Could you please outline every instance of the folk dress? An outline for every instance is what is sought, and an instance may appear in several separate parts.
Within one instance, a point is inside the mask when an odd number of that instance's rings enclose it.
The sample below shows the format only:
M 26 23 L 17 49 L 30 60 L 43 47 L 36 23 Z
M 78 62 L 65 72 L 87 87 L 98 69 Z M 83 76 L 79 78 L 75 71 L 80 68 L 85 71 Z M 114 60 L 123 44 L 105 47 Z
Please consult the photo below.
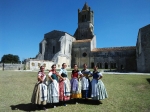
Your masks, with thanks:
M 91 96 L 91 83 L 89 77 L 90 73 L 91 75 L 90 70 L 86 69 L 84 69 L 80 72 L 84 75 L 83 76 L 81 80 L 82 90 L 82 98 L 90 98 Z
M 66 79 L 65 80 L 59 79 L 59 100 L 62 101 L 66 101 L 70 100 L 70 92 L 71 88 L 70 79 L 69 81 L 66 69 L 61 68 L 59 74 L 61 74 L 62 77 Z
M 38 76 L 40 76 L 43 81 L 43 82 L 38 81 L 35 85 L 32 96 L 31 101 L 33 104 L 46 105 L 47 101 L 47 91 L 46 78 L 46 74 L 40 71 L 38 72 Z
M 91 80 L 92 89 L 91 94 L 91 98 L 94 100 L 100 100 L 104 99 L 108 97 L 106 89 L 104 84 L 101 79 L 98 80 L 99 77 L 102 76 L 102 73 L 95 71 L 97 72 L 93 72 L 91 75 L 93 76 L 92 82 Z
M 56 71 L 52 71 L 52 69 L 48 74 L 48 76 L 52 78 L 53 80 L 54 81 L 49 80 L 48 83 L 48 97 L 47 102 L 50 103 L 58 103 L 59 101 L 59 89 L 58 76 L 56 75 Z
M 78 71 L 72 70 L 72 74 L 71 85 L 71 98 L 81 98 L 82 97 L 81 90 L 81 81 L 82 80 L 78 79 L 79 75 L 83 75 L 82 74 L 81 72 L 77 70 Z

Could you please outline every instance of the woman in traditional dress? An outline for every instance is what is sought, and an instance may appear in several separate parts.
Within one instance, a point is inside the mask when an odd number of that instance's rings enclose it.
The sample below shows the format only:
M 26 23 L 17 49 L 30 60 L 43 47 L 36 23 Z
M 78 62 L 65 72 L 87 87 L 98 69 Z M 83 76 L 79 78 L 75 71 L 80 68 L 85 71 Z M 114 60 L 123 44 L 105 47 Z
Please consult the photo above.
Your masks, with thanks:
M 65 62 L 64 64 L 63 62 L 62 67 L 59 72 L 59 73 L 64 79 L 65 80 L 60 79 L 59 82 L 59 95 L 60 93 L 59 99 L 62 103 L 62 105 L 67 106 L 66 103 L 66 101 L 70 100 L 70 92 L 71 86 L 70 81 L 69 81 L 67 72 L 66 67 L 67 66 Z
M 38 77 L 37 75 L 38 81 L 35 85 L 32 96 L 31 101 L 33 104 L 37 104 L 38 109 L 39 108 L 44 108 L 42 109 L 46 110 L 46 107 L 45 106 L 47 102 L 47 91 L 46 78 L 46 74 L 44 73 L 44 69 L 46 69 L 42 66 L 41 65 L 40 70 L 38 73 Z
M 98 67 L 96 66 L 94 66 L 94 70 L 93 73 L 90 74 L 94 77 L 93 78 L 91 82 L 92 87 L 91 96 L 91 97 L 93 100 L 102 100 L 108 97 L 106 89 L 104 84 L 101 79 L 102 79 L 103 76 L 102 73 L 98 72 Z M 102 103 L 101 101 L 99 102 Z
M 62 80 L 64 78 L 60 76 L 56 71 L 56 66 L 54 63 L 51 68 L 53 69 L 49 71 L 48 76 L 49 80 L 48 83 L 48 95 L 47 102 L 52 104 L 52 105 L 55 109 L 56 105 L 55 107 L 54 103 L 58 103 L 59 101 L 59 87 L 58 78 L 59 76 Z
M 83 64 L 84 69 L 80 72 L 84 75 L 83 76 L 81 80 L 82 90 L 82 98 L 83 98 L 87 99 L 91 97 L 91 85 L 89 77 L 91 73 L 89 69 L 87 69 L 87 64 Z
M 71 79 L 71 98 L 73 98 L 76 104 L 78 104 L 77 99 L 82 97 L 81 90 L 81 83 L 80 79 L 82 74 L 81 71 L 78 70 L 78 68 L 77 64 L 74 64 L 74 70 L 72 70 Z

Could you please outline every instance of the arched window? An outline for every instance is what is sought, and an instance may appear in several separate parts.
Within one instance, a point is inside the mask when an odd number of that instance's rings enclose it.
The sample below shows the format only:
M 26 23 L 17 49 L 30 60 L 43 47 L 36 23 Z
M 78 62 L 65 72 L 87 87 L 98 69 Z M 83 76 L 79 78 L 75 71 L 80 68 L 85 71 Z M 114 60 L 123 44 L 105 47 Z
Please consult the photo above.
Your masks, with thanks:
M 97 67 L 99 68 L 99 63 L 97 63 Z
M 108 63 L 105 63 L 105 69 L 108 69 Z
M 95 67 L 94 66 L 94 62 L 91 62 L 91 68 Z
M 121 68 L 122 71 L 124 68 L 124 66 L 123 65 L 120 66 Z
M 39 62 L 38 65 L 39 69 L 41 65 Z
M 71 53 L 71 45 L 69 43 L 69 53 Z
M 82 15 L 82 22 L 86 22 L 86 17 L 87 19 L 86 15 Z
M 114 68 L 116 68 L 116 63 L 114 63 Z
M 35 63 L 32 63 L 32 66 L 35 66 Z
M 53 46 L 53 54 L 55 54 L 55 46 Z
M 110 63 L 110 68 L 113 69 L 114 68 L 114 64 L 112 63 Z
M 46 64 L 44 62 L 43 66 L 46 67 Z
M 102 63 L 99 63 L 99 68 L 102 68 Z
M 84 22 L 84 15 L 82 15 L 82 22 Z

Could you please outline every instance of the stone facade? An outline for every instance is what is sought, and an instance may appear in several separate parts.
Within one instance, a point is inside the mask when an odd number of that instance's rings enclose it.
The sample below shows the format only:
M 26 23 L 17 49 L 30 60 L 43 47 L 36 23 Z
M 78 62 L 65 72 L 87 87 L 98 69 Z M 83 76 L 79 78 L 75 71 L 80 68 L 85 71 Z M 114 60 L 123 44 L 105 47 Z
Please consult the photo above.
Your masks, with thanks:
M 90 8 L 86 3 L 81 11 L 80 10 L 79 8 L 78 11 L 78 27 L 75 32 L 74 37 L 78 40 L 88 39 L 92 39 L 94 35 L 93 32 L 94 34 L 94 12 L 90 10 L 92 9 Z
M 85 62 L 88 66 L 88 68 L 92 68 L 95 65 L 99 65 L 97 66 L 101 69 L 115 69 L 119 71 L 133 71 L 146 72 L 150 72 L 150 25 L 147 26 L 140 29 L 139 32 L 136 46 L 111 47 L 109 48 L 96 48 L 96 36 L 94 33 L 94 13 L 89 6 L 85 3 L 81 11 L 78 8 L 78 26 L 73 36 L 65 32 L 61 31 L 54 30 L 44 35 L 44 38 L 39 45 L 39 52 L 35 59 L 28 59 L 26 62 L 26 68 L 28 69 L 35 70 L 39 69 L 39 65 L 43 65 L 47 68 L 45 69 L 50 69 L 52 64 L 56 64 L 57 68 L 61 68 L 62 63 L 66 63 L 68 65 L 67 68 L 71 68 L 74 64 L 78 64 L 79 68 L 83 68 L 82 67 Z
M 44 66 L 45 68 L 45 70 L 49 70 L 54 63 L 55 62 L 43 60 L 33 59 L 28 59 L 27 58 L 26 63 L 25 69 L 28 70 L 39 70 L 40 68 L 40 66 Z
M 137 71 L 140 72 L 150 72 L 150 24 L 144 27 L 139 29 L 137 41 L 136 46 L 136 54 L 137 58 L 136 56 L 137 62 Z
M 36 57 L 35 59 L 27 59 L 26 62 L 26 68 L 31 70 L 35 70 L 39 69 L 39 65 L 47 64 L 46 69 L 51 69 L 51 66 L 54 64 L 56 64 L 57 68 L 61 68 L 62 67 L 62 63 L 66 63 L 67 64 L 67 68 L 70 68 L 71 66 L 71 62 L 72 42 L 76 39 L 68 33 L 61 31 L 54 30 L 50 32 L 45 34 L 44 37 L 44 39 L 40 42 L 39 47 L 39 52 Z
M 75 32 L 74 36 L 76 39 L 77 40 L 73 42 L 72 51 L 72 67 L 74 63 L 79 64 L 77 65 L 81 68 L 85 62 L 87 64 L 89 68 L 93 68 L 94 65 L 98 65 L 100 69 L 114 69 L 130 71 L 136 71 L 136 47 L 134 46 L 121 47 L 105 48 L 96 48 L 96 35 L 94 35 L 94 12 L 90 10 L 92 9 L 86 4 L 82 7 L 84 8 L 80 11 L 78 8 L 78 27 L 76 31 Z

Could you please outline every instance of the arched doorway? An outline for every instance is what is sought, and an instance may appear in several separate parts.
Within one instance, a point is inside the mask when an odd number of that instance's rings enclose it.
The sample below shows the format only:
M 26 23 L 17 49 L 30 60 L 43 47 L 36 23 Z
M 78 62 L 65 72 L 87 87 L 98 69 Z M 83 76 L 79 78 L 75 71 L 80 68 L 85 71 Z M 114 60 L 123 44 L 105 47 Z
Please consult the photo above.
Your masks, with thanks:
M 95 67 L 94 66 L 94 62 L 91 62 L 91 68 Z
M 99 64 L 98 62 L 96 66 L 99 68 Z
M 105 63 L 105 69 L 108 69 L 108 63 Z
M 114 67 L 113 63 L 111 63 L 110 66 L 111 69 L 115 68 Z
M 123 65 L 121 65 L 121 70 L 123 70 Z

